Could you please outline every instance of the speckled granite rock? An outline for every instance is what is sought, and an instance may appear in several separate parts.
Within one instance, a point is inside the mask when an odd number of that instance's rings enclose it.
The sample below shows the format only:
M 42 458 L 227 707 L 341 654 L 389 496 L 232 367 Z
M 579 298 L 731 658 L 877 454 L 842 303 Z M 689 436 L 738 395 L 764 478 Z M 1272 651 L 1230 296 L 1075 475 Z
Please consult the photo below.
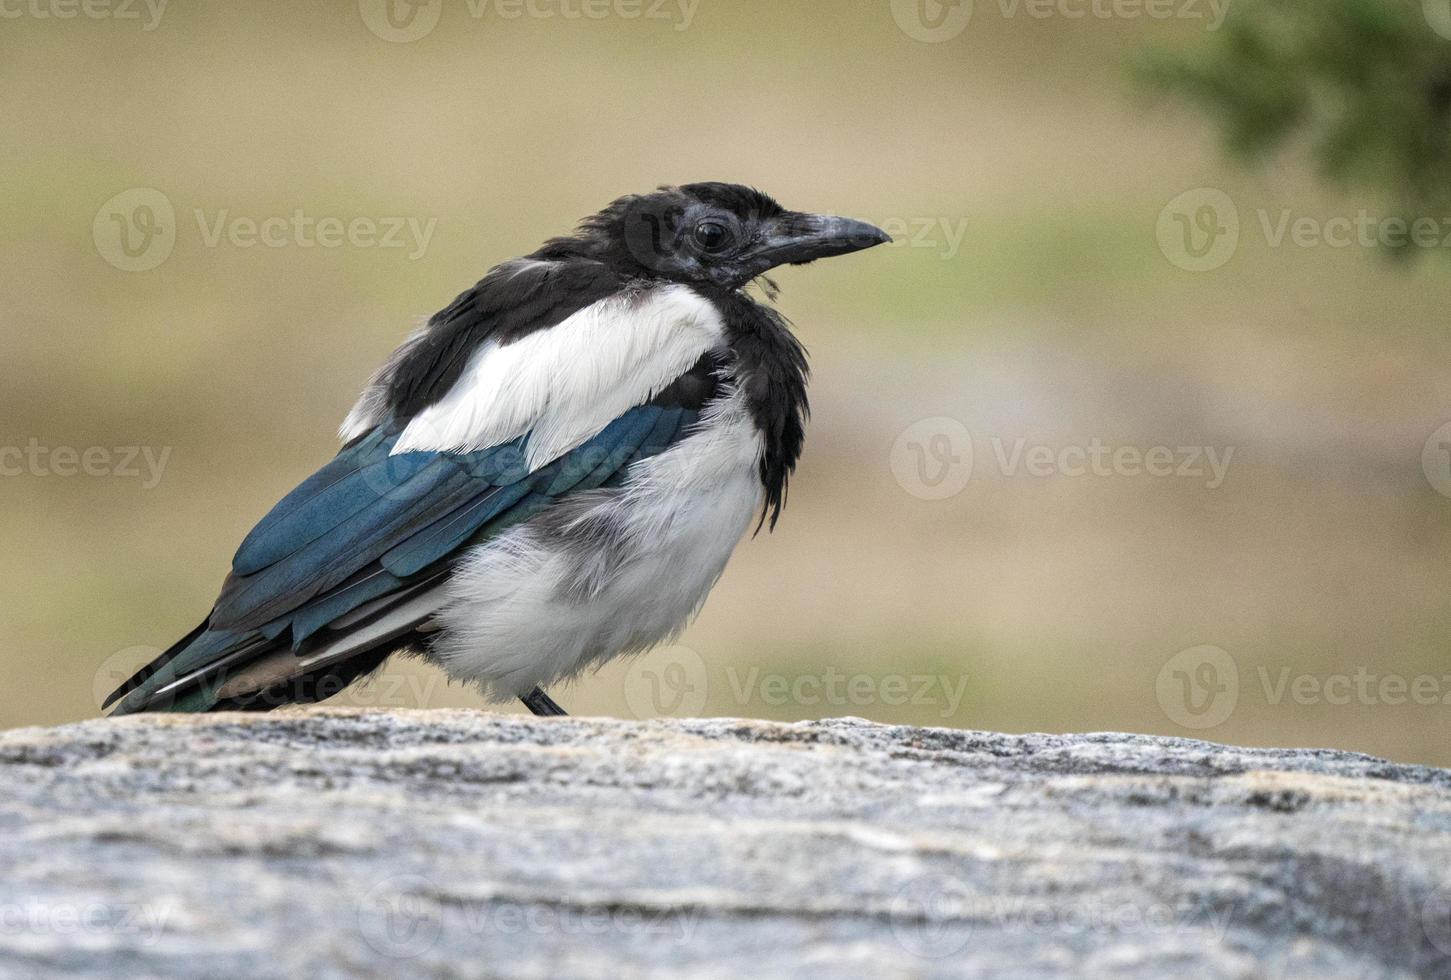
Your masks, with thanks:
M 1333 752 L 1245 750 L 1175 739 L 1118 735 L 1020 736 L 878 726 L 855 720 L 785 725 L 728 720 L 647 723 L 506 717 L 484 713 L 320 710 L 264 716 L 138 717 L 0 734 L 0 977 L 480 976 L 905 977 L 933 976 L 1316 977 L 1451 976 L 1451 773 Z

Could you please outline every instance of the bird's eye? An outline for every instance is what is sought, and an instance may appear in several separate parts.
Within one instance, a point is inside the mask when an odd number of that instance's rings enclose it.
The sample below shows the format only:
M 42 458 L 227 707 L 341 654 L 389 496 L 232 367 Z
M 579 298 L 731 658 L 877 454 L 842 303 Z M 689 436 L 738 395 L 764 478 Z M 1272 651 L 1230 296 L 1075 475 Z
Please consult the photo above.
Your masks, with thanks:
M 707 220 L 697 224 L 694 230 L 694 239 L 697 245 L 704 251 L 710 253 L 719 253 L 729 247 L 732 242 L 732 236 L 729 228 L 720 222 Z

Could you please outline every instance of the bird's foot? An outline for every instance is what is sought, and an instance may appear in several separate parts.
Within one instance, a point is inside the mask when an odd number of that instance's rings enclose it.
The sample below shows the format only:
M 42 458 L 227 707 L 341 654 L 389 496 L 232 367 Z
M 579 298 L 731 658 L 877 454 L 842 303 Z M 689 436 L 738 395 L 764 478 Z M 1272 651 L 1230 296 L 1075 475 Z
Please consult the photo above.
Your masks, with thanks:
M 520 698 L 524 705 L 536 716 L 567 716 L 567 712 L 555 702 L 539 687 L 535 687 L 529 694 Z

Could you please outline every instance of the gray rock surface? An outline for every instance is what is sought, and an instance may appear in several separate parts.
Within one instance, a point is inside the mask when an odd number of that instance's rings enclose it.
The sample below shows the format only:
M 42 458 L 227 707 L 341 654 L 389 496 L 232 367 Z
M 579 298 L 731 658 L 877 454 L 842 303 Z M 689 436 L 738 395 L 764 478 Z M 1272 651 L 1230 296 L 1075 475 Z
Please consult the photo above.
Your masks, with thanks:
M 730 720 L 652 722 L 523 718 L 482 713 L 316 710 L 260 716 L 138 717 L 0 734 L 0 977 L 684 976 L 1307 977 L 1451 976 L 1451 773 L 1334 752 L 1237 749 L 1184 740 L 1123 735 L 1021 736 L 879 726 L 855 720 L 787 725 Z

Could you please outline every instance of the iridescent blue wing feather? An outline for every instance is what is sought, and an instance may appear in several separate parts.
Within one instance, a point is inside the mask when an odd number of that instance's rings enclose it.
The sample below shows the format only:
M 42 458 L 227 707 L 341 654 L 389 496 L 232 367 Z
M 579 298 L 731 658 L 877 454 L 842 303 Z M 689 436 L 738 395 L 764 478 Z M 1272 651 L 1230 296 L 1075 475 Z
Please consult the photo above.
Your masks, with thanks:
M 290 493 L 257 525 L 239 549 L 221 595 L 205 624 L 117 691 L 117 713 L 145 710 L 204 710 L 223 701 L 227 678 L 245 666 L 284 650 L 301 655 L 311 643 L 333 638 L 339 624 L 367 623 L 370 609 L 386 607 L 391 597 L 404 598 L 448 572 L 468 550 L 565 497 L 618 481 L 633 462 L 663 451 L 683 438 L 698 417 L 696 409 L 649 403 L 627 411 L 589 441 L 533 472 L 525 465 L 527 438 L 473 452 L 392 452 L 402 427 L 384 424 L 343 449 L 336 458 Z

